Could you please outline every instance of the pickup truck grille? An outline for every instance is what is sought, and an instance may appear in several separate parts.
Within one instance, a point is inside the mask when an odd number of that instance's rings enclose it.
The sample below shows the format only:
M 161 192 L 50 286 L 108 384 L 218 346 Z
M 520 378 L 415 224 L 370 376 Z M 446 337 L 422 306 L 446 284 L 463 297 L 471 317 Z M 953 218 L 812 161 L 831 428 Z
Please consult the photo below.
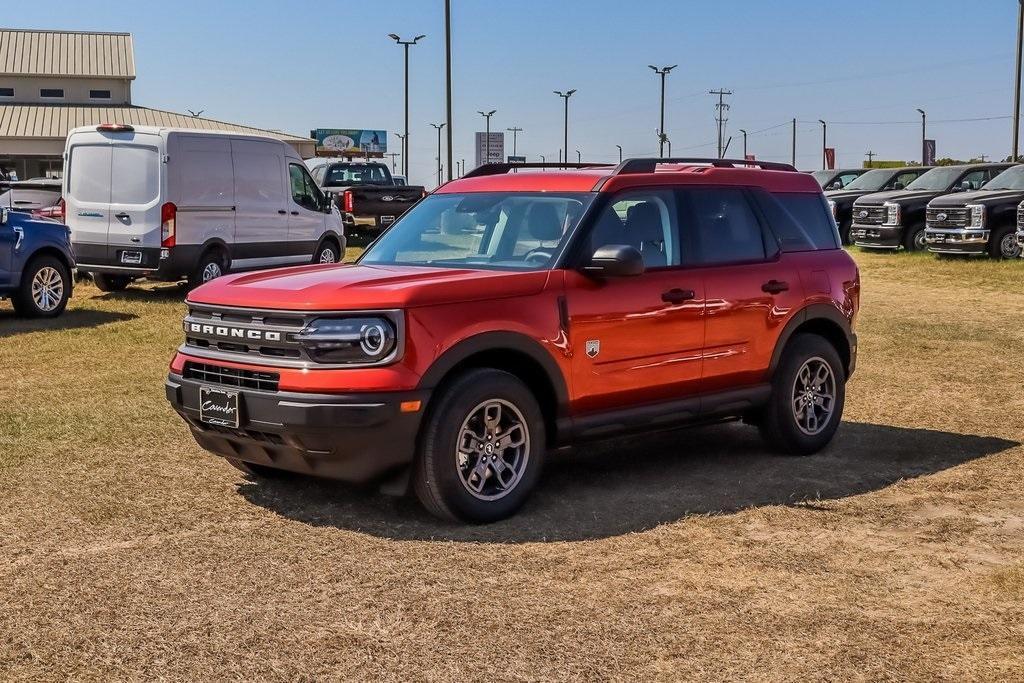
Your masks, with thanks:
M 1024 230 L 1024 205 L 1020 205 L 1022 206 L 1018 206 L 1017 213 L 1017 226 L 1018 230 Z
M 970 220 L 970 214 L 968 209 L 959 207 L 941 208 L 932 208 L 930 207 L 926 209 L 926 223 L 928 227 L 939 228 L 959 228 L 966 227 Z
M 240 388 L 245 388 L 273 392 L 278 391 L 279 383 L 279 373 L 246 370 L 189 361 L 185 363 L 183 376 L 187 379 L 194 379 L 205 383 Z
M 880 225 L 884 223 L 886 218 L 886 209 L 882 206 L 859 206 L 855 204 L 852 211 L 853 222 L 860 225 Z

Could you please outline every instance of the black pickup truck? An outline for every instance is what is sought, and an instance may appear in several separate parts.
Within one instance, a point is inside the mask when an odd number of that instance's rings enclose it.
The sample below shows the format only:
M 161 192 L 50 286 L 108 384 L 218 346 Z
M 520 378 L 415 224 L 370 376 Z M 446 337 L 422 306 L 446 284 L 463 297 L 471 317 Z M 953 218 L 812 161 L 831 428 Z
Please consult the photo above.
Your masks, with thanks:
M 1021 257 L 1021 246 L 1015 238 L 1018 216 L 1018 207 L 1024 198 L 1024 164 L 1007 169 L 976 192 L 964 192 L 940 196 L 929 203 L 926 212 L 926 242 L 929 251 L 939 254 L 956 254 L 987 255 L 993 258 L 1010 259 Z
M 932 168 L 924 166 L 874 169 L 857 177 L 843 188 L 824 192 L 839 229 L 844 244 L 851 244 L 850 232 L 854 202 L 861 197 L 872 193 L 901 190 Z
M 876 193 L 863 196 L 854 202 L 850 234 L 854 244 L 863 248 L 919 251 L 926 249 L 925 232 L 925 214 L 928 203 L 937 197 L 954 192 L 968 192 L 977 190 L 997 175 L 1014 164 L 1006 163 L 987 163 L 937 167 L 923 174 L 902 190 Z
M 323 191 L 333 196 L 341 212 L 344 225 L 350 231 L 378 232 L 392 224 L 396 219 L 427 194 L 423 186 L 398 185 L 385 164 L 372 162 L 328 161 L 314 167 L 311 173 L 314 179 Z

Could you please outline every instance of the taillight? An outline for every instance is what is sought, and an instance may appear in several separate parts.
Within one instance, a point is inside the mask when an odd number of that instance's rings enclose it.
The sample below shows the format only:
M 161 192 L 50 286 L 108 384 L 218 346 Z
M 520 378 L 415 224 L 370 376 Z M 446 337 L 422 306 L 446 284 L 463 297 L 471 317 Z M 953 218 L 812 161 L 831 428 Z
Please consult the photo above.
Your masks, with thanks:
M 350 190 L 346 190 L 343 197 L 344 211 L 350 213 L 354 211 L 353 192 Z
M 174 247 L 176 242 L 175 232 L 176 214 L 176 204 L 169 202 L 162 205 L 161 210 L 161 246 L 165 248 Z

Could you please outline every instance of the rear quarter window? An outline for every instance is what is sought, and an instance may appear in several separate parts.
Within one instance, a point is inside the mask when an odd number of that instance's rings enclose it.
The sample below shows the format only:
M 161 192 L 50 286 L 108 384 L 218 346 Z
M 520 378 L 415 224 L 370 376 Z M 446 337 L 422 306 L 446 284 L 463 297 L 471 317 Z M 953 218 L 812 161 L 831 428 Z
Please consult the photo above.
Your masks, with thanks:
M 779 241 L 782 252 L 794 252 L 835 249 L 840 247 L 838 231 L 827 205 L 822 195 L 818 193 L 772 193 L 757 191 L 755 196 Z

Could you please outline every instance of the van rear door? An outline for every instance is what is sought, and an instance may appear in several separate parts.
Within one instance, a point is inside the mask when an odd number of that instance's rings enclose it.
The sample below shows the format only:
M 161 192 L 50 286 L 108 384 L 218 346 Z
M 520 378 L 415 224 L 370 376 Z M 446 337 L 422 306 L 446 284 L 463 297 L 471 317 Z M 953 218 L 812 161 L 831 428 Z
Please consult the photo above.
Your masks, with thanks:
M 78 133 L 71 136 L 68 143 L 65 178 L 66 223 L 72 231 L 72 239 L 79 257 L 84 262 L 89 262 L 92 256 L 105 261 L 110 207 L 111 149 L 108 141 L 99 133 Z
M 159 248 L 161 244 L 161 200 L 160 185 L 161 167 L 159 149 L 159 135 L 135 134 L 132 141 L 111 140 L 110 205 L 107 242 L 110 250 L 109 255 L 119 261 L 123 260 L 117 255 L 126 253 L 125 247 Z

